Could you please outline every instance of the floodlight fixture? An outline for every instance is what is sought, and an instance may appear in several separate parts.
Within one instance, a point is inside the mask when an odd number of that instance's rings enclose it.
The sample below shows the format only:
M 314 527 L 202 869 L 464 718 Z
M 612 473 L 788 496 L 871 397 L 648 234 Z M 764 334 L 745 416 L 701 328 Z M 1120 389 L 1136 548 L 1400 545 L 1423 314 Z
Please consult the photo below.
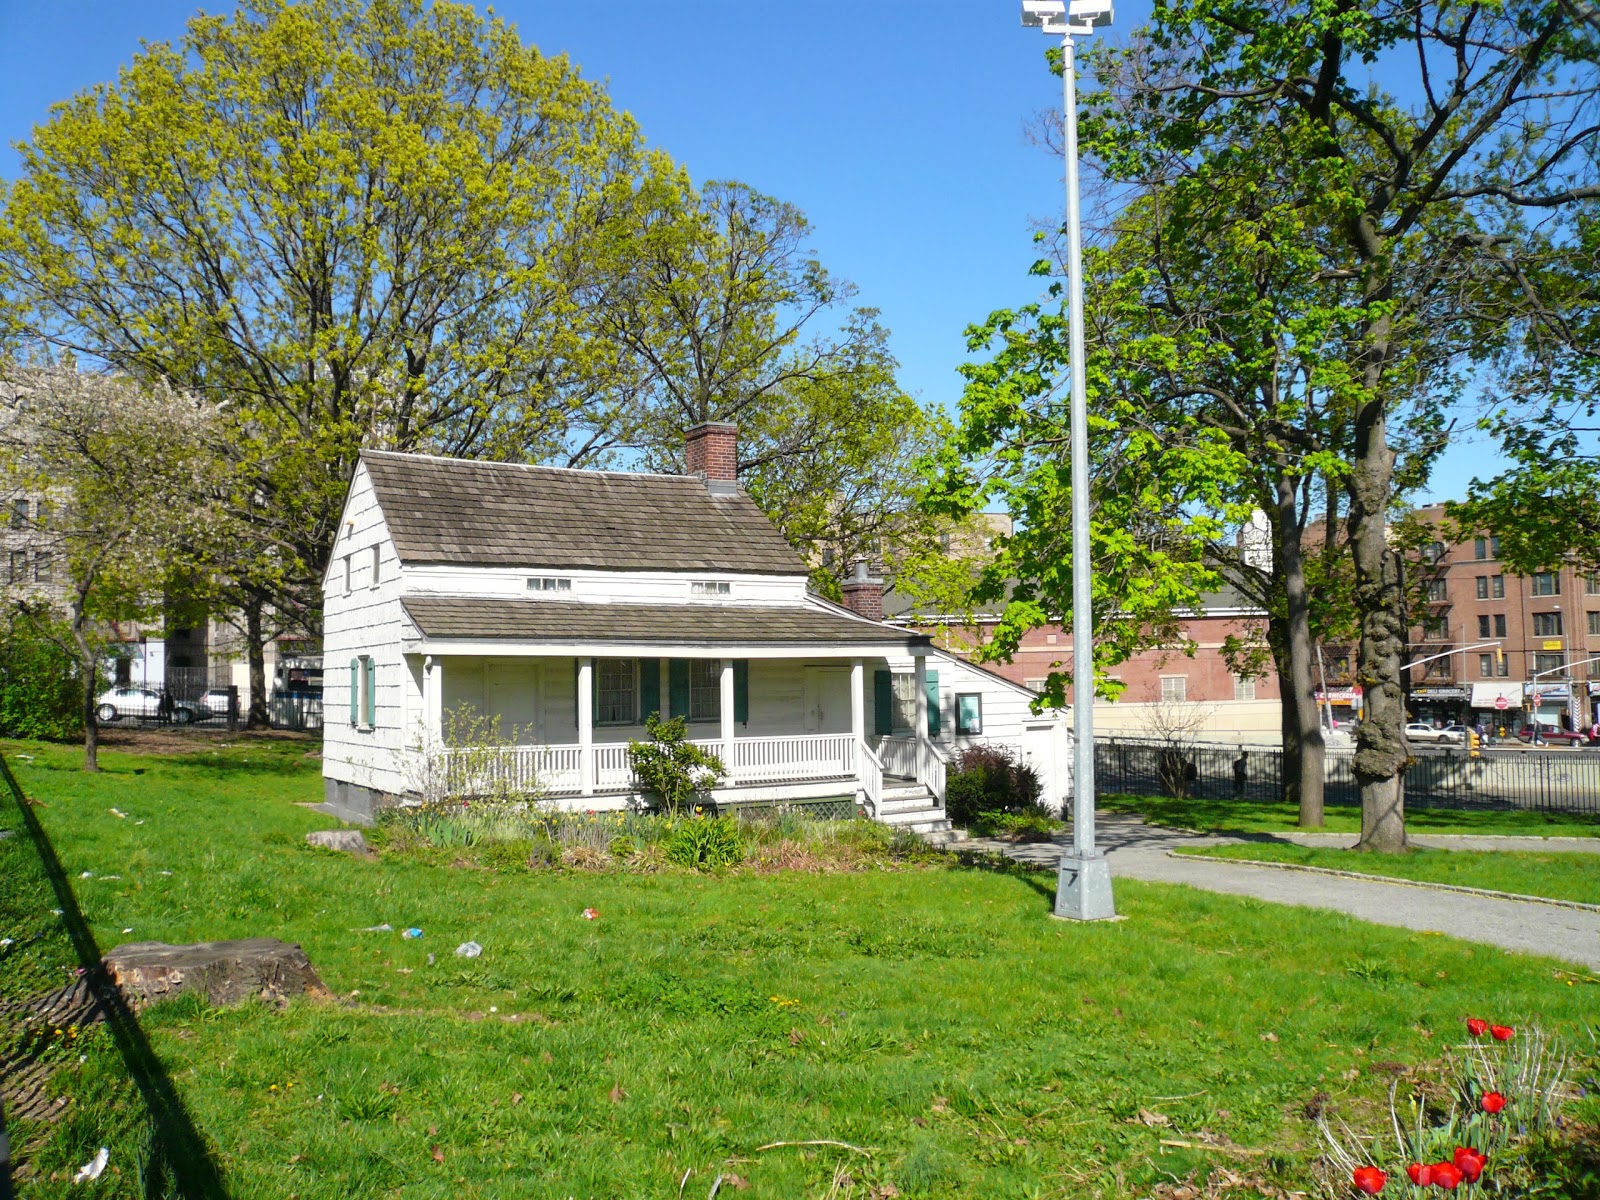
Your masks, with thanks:
M 1038 29 L 1048 34 L 1089 34 L 1112 23 L 1114 0 L 1022 0 L 1022 23 L 1025 27 Z

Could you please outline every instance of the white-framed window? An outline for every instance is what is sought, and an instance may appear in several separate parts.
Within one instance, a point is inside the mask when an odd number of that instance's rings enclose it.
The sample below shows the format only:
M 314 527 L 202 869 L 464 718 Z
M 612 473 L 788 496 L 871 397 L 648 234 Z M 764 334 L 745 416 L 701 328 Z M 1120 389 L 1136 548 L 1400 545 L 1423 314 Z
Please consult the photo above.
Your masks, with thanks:
M 350 593 L 352 589 L 352 555 L 347 554 L 342 557 L 343 581 L 343 587 L 346 594 Z
M 632 724 L 636 722 L 638 672 L 636 659 L 598 659 L 597 674 L 598 723 L 604 725 Z
M 689 593 L 693 596 L 726 596 L 731 594 L 731 585 L 729 581 L 708 580 L 691 581 Z
M 1024 686 L 1036 692 L 1042 693 L 1045 689 L 1048 683 L 1048 678 L 1037 678 L 1033 679 L 1024 679 Z
M 1186 692 L 1187 676 L 1162 676 L 1160 680 L 1162 703 L 1181 703 L 1186 702 Z
M 572 588 L 572 582 L 571 578 L 551 577 L 527 577 L 526 582 L 527 591 L 538 592 L 570 592 Z
M 1254 677 L 1234 676 L 1234 700 L 1239 701 L 1254 701 L 1256 697 L 1255 681 Z
M 363 655 L 351 659 L 349 670 L 350 704 L 349 718 L 351 726 L 368 731 L 376 726 L 377 681 L 375 660 L 371 656 Z
M 981 735 L 983 731 L 982 710 L 982 693 L 960 693 L 955 696 L 956 724 L 957 735 Z
M 892 704 L 891 715 L 892 726 L 894 730 L 916 730 L 916 676 L 911 673 L 895 673 L 891 680 Z
M 381 546 L 374 545 L 370 550 L 370 577 L 369 586 L 375 588 L 380 584 L 380 572 Z
M 694 722 L 721 721 L 721 660 L 691 659 L 689 663 L 689 721 Z

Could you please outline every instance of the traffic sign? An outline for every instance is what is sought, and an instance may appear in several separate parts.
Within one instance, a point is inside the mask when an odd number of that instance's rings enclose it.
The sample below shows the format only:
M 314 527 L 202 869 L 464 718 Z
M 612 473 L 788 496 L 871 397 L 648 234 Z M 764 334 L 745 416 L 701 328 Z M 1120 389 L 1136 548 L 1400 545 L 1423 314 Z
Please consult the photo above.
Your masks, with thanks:
M 1504 695 L 1496 697 L 1494 704 L 1495 708 L 1500 711 L 1504 711 L 1510 706 L 1507 699 Z

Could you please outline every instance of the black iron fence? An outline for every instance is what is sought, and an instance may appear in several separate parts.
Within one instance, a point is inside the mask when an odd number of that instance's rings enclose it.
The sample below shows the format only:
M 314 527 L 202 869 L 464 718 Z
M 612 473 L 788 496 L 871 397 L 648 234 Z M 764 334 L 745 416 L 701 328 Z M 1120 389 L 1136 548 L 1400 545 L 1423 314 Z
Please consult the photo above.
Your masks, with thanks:
M 1405 803 L 1411 808 L 1470 808 L 1600 812 L 1600 750 L 1534 750 L 1490 748 L 1473 757 L 1465 748 L 1417 751 L 1405 775 Z M 1280 749 L 1196 744 L 1186 745 L 1117 739 L 1096 742 L 1096 793 L 1185 795 L 1200 799 L 1280 800 L 1283 794 L 1283 753 Z M 1332 805 L 1359 805 L 1359 790 L 1351 768 L 1352 754 L 1347 750 L 1329 750 L 1325 770 L 1325 803 Z

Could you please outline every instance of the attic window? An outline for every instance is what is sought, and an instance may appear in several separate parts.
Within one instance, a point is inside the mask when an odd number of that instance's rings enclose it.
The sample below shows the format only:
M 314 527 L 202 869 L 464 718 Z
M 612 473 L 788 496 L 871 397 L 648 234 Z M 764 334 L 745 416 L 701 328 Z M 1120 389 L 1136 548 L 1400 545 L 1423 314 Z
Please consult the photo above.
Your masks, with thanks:
M 528 577 L 526 581 L 527 590 L 534 592 L 570 592 L 572 588 L 572 582 L 571 578 L 546 577 Z
M 692 581 L 690 587 L 692 596 L 725 596 L 731 594 L 731 584 L 727 581 Z

